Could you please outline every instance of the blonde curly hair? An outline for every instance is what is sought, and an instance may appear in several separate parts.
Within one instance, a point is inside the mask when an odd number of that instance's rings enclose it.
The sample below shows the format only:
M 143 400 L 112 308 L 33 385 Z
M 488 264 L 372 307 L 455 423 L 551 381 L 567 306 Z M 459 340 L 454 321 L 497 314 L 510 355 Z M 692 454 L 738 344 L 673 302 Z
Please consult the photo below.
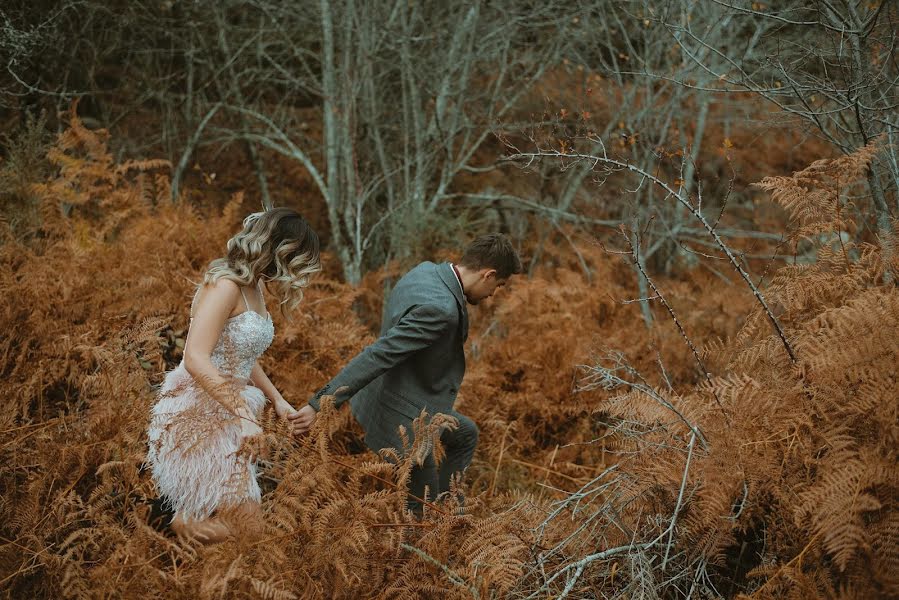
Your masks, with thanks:
M 211 284 L 221 278 L 229 279 L 242 286 L 252 286 L 262 281 L 270 292 L 278 298 L 281 311 L 285 316 L 301 302 L 304 288 L 314 273 L 321 271 L 319 237 L 297 210 L 281 207 L 250 214 L 243 222 L 243 229 L 227 242 L 227 256 L 211 261 L 204 278 L 204 284 Z

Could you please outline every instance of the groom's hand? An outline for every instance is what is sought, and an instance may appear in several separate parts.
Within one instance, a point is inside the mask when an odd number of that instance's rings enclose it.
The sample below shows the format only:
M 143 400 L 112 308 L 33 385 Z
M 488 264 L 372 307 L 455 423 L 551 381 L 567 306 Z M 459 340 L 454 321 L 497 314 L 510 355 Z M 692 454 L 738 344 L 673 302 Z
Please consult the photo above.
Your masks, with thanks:
M 293 434 L 300 435 L 307 433 L 312 426 L 316 418 L 317 413 L 311 406 L 307 405 L 287 416 Z

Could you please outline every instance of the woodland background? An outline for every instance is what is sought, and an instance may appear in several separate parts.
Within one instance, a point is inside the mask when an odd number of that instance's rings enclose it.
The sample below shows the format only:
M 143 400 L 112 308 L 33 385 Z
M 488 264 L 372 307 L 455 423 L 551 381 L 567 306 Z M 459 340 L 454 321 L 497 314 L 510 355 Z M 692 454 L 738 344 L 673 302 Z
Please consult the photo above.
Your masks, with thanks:
M 229 1 L 9 0 L 0 7 L 0 316 L 0 588 L 5 598 L 856 598 L 899 597 L 897 426 L 899 135 L 898 5 L 892 0 L 577 2 Z M 486 230 L 507 232 L 526 258 L 528 273 L 472 314 L 467 375 L 457 405 L 482 428 L 464 507 L 433 505 L 419 524 L 401 513 L 408 460 L 396 465 L 366 450 L 349 412 L 326 409 L 314 434 L 295 441 L 267 414 L 268 451 L 262 466 L 266 539 L 204 548 L 181 544 L 160 525 L 153 486 L 143 466 L 148 412 L 164 372 L 180 361 L 192 288 L 249 211 L 280 204 L 300 209 L 328 244 L 325 268 L 292 321 L 276 317 L 276 340 L 263 361 L 279 389 L 297 407 L 375 336 L 384 297 L 397 277 L 420 259 L 451 258 L 465 241 Z

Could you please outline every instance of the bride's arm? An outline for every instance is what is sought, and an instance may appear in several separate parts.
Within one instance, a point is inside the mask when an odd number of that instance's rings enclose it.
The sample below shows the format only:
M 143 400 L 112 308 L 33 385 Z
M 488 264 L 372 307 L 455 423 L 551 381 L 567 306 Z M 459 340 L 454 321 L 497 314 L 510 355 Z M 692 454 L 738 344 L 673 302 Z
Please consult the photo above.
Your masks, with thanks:
M 240 290 L 235 282 L 225 279 L 219 279 L 213 284 L 207 285 L 198 299 L 193 319 L 189 328 L 184 350 L 184 366 L 201 388 L 230 412 L 244 419 L 253 420 L 245 401 L 232 380 L 224 376 L 212 363 L 211 354 L 221 334 L 225 323 L 238 301 Z
M 286 401 L 270 380 L 257 361 L 253 367 L 250 377 L 251 382 L 264 393 L 264 395 L 272 401 L 276 414 L 283 419 L 288 414 L 294 413 L 294 408 Z

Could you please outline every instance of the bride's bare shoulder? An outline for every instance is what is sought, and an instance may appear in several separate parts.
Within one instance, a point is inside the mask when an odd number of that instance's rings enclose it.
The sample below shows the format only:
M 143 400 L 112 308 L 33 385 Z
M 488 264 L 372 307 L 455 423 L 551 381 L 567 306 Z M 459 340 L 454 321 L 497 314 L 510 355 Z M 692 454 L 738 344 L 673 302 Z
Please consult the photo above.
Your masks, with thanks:
M 212 282 L 200 284 L 192 302 L 191 313 L 194 316 L 198 308 L 214 305 L 220 306 L 222 305 L 234 307 L 240 294 L 240 288 L 238 284 L 232 280 L 224 278 L 219 278 Z
M 240 286 L 234 281 L 225 277 L 221 277 L 211 282 L 207 283 L 205 282 L 200 285 L 200 291 L 209 291 L 214 290 L 218 293 L 235 294 L 239 294 Z

